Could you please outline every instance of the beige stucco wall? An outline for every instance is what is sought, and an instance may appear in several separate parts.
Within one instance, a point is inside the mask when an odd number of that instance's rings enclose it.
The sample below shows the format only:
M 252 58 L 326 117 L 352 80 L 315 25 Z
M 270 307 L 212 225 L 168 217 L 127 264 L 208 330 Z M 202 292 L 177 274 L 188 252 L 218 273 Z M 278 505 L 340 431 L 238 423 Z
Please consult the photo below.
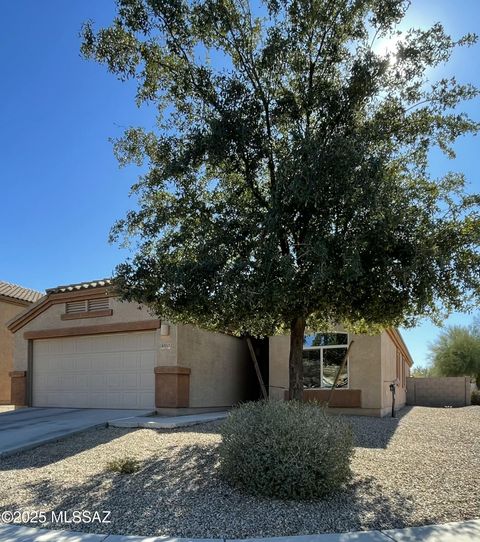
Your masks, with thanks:
M 381 346 L 380 335 L 371 336 L 365 335 L 355 335 L 349 334 L 349 341 L 354 340 L 349 356 L 349 388 L 362 390 L 362 408 L 369 409 L 380 409 L 382 388 L 381 377 Z M 269 346 L 269 397 L 276 399 L 284 399 L 284 393 L 288 388 L 289 376 L 288 363 L 290 343 L 289 335 L 270 337 Z M 337 331 L 344 331 L 339 327 Z
M 8 404 L 10 401 L 10 390 L 11 388 L 9 372 L 13 370 L 14 344 L 14 338 L 12 334 L 6 327 L 6 323 L 18 314 L 27 309 L 24 305 L 8 302 L 0 299 L 0 404 Z
M 244 342 L 240 339 L 222 334 L 208 332 L 191 326 L 169 325 L 169 334 L 161 336 L 161 329 L 155 330 L 157 355 L 156 366 L 177 366 L 191 368 L 190 383 L 190 407 L 212 407 L 233 405 L 246 398 L 248 351 Z M 110 307 L 113 311 L 112 316 L 69 320 L 61 320 L 61 315 L 65 313 L 65 303 L 55 304 L 39 315 L 15 333 L 15 351 L 14 362 L 15 370 L 27 370 L 28 341 L 24 339 L 24 332 L 100 325 L 147 320 L 158 317 L 151 315 L 146 307 L 140 307 L 135 303 L 122 302 L 114 298 L 110 298 Z M 38 340 L 32 341 L 35 359 L 35 344 Z
M 379 409 L 381 406 L 381 391 L 382 387 L 381 378 L 381 342 L 380 335 L 351 335 L 348 340 L 354 340 L 349 357 L 350 371 L 350 389 L 362 389 L 362 408 L 369 409 Z
M 27 371 L 28 361 L 27 357 L 28 347 L 28 341 L 24 339 L 24 332 L 33 331 L 81 327 L 148 320 L 154 319 L 146 307 L 134 303 L 122 302 L 114 298 L 110 298 L 110 307 L 113 312 L 112 316 L 69 320 L 62 320 L 61 315 L 65 313 L 65 303 L 54 304 L 29 322 L 15 333 L 15 342 L 14 365 L 15 370 Z M 176 326 L 170 325 L 169 336 L 161 336 L 160 328 L 155 331 L 157 351 L 156 365 L 177 365 L 177 347 Z
M 277 335 L 279 336 L 270 337 L 269 342 L 269 397 L 275 399 L 283 400 L 285 391 L 289 389 L 289 363 L 290 337 L 287 335 Z
M 397 379 L 397 364 L 396 359 L 397 351 L 397 347 L 386 331 L 381 334 L 382 362 L 382 415 L 388 414 L 391 410 L 392 402 L 392 396 L 389 385 Z M 406 403 L 406 386 L 402 378 L 401 366 L 400 373 L 396 389 L 395 404 L 396 409 L 403 407 Z M 409 365 L 403 360 L 405 374 L 405 378 L 409 376 Z
M 247 365 L 250 361 L 247 347 L 243 340 L 229 335 L 209 332 L 189 325 L 177 325 L 177 362 L 179 366 L 190 368 L 190 407 L 212 407 L 231 406 L 246 398 L 247 388 Z

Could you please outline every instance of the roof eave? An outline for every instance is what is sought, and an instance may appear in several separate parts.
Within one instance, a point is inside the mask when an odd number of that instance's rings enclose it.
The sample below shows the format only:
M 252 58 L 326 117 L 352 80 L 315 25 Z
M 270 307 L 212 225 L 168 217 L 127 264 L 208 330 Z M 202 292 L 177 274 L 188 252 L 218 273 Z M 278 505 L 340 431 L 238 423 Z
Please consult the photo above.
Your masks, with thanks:
M 33 302 L 2 294 L 0 294 L 0 301 L 16 305 L 25 307 L 29 307 Z
M 407 356 L 407 360 L 410 367 L 413 366 L 413 359 L 407 346 L 399 330 L 395 327 L 396 328 L 391 328 L 391 329 L 395 335 L 395 336 L 401 345 Z
M 86 288 L 67 292 L 57 292 L 53 289 L 47 290 L 47 294 L 31 306 L 25 311 L 16 316 L 7 323 L 7 327 L 13 334 L 19 330 L 50 307 L 55 304 L 63 303 L 73 299 L 78 301 L 86 299 L 97 298 L 105 296 L 112 297 L 116 296 L 111 286 L 100 286 Z

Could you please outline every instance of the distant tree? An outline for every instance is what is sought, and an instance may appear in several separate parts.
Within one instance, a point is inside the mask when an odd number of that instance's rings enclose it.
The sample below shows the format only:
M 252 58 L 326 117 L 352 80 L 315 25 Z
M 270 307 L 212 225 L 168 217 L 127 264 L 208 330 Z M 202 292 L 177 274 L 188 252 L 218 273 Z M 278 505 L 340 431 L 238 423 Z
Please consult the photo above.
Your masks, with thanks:
M 447 62 L 455 48 L 476 43 L 474 34 L 453 40 L 439 23 L 426 30 L 411 29 L 399 38 L 394 52 L 375 52 L 376 39 L 397 38 L 396 28 L 409 6 L 408 0 L 266 0 L 250 4 L 248 0 L 117 0 L 118 13 L 110 27 L 95 31 L 91 23 L 84 26 L 82 54 L 103 63 L 122 80 L 133 79 L 138 83 L 137 103 L 154 102 L 158 116 L 156 129 L 129 128 L 115 146 L 120 163 L 147 163 L 148 171 L 133 187 L 140 204 L 113 228 L 112 239 L 136 242 L 135 256 L 117 268 L 117 285 L 124 299 L 146 303 L 162 317 L 238 334 L 265 335 L 290 330 L 290 397 L 300 399 L 303 391 L 302 347 L 305 328 L 324 329 L 336 322 L 356 331 L 373 331 L 389 326 L 413 324 L 417 317 L 462 308 L 480 292 L 480 276 L 478 196 L 466 194 L 464 176 L 451 173 L 442 178 L 430 178 L 427 159 L 433 146 L 454 157 L 452 146 L 459 136 L 478 131 L 479 125 L 454 108 L 464 100 L 476 97 L 479 91 L 452 78 L 429 82 L 432 69 Z
M 435 343 L 430 346 L 434 374 L 441 376 L 469 376 L 475 378 L 477 387 L 480 388 L 480 329 L 476 326 L 469 327 L 457 326 L 451 326 L 441 333 Z
M 420 378 L 433 376 L 433 368 L 430 366 L 427 366 L 423 367 L 414 367 L 411 373 L 412 378 L 413 377 Z

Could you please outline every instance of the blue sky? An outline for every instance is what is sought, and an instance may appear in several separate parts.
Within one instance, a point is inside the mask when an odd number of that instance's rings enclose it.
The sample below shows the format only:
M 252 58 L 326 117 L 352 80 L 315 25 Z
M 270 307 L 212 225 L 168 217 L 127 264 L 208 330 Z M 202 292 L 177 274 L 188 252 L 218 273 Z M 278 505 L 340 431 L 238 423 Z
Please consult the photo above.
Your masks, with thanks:
M 127 195 L 138 173 L 134 167 L 119 169 L 108 138 L 120 136 L 125 127 L 132 125 L 154 126 L 154 107 L 135 108 L 133 85 L 120 83 L 101 66 L 81 59 L 79 52 L 81 24 L 88 19 L 93 19 L 98 27 L 109 24 L 116 10 L 113 0 L 20 0 L 2 3 L 2 31 L 0 38 L 1 83 L 0 90 L 0 167 L 0 279 L 41 290 L 60 284 L 110 276 L 115 266 L 127 256 L 127 252 L 107 243 L 107 238 L 111 225 L 135 204 Z M 439 19 L 454 37 L 470 31 L 480 33 L 480 2 L 476 0 L 414 0 L 403 27 L 428 26 Z M 457 146 L 457 160 L 450 162 L 434 154 L 431 171 L 439 175 L 449 170 L 464 171 L 471 183 L 471 190 L 480 190 L 478 174 L 479 138 L 465 138 Z M 455 73 L 459 80 L 480 85 L 480 45 L 455 55 L 449 68 L 432 72 L 432 79 Z M 439 330 L 428 321 L 414 329 L 402 332 L 417 365 L 425 364 L 428 341 L 432 341 Z M 469 323 L 471 315 L 453 315 L 448 323 Z M 479 101 L 464 107 L 478 119 Z

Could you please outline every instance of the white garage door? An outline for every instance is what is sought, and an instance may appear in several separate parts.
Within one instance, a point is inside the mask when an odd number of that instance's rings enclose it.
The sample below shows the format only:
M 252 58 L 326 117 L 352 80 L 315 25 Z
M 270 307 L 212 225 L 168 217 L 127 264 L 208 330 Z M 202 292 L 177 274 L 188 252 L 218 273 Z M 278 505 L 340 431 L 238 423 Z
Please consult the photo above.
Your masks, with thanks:
M 38 340 L 34 340 L 33 353 L 33 405 L 40 407 L 108 408 L 154 408 L 155 332 L 149 331 Z

